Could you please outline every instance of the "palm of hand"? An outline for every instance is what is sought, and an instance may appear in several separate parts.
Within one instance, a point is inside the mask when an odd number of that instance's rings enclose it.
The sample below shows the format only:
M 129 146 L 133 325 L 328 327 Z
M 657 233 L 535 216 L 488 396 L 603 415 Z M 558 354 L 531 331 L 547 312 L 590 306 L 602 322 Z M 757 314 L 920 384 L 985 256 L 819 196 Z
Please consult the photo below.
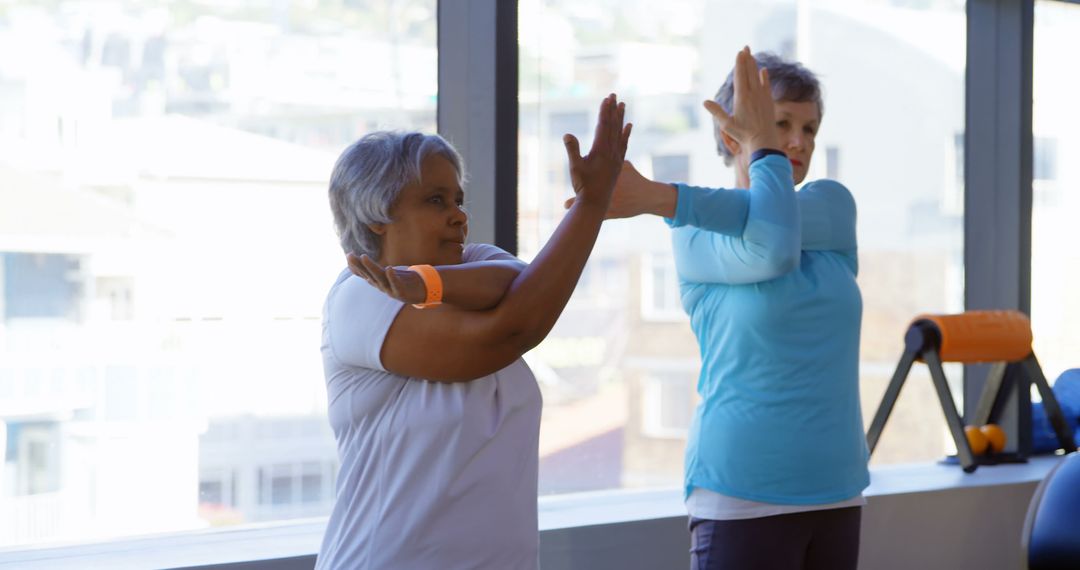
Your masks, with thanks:
M 745 48 L 737 55 L 734 73 L 734 99 L 732 112 L 730 116 L 716 101 L 705 101 L 705 107 L 720 125 L 722 131 L 740 144 L 755 150 L 759 148 L 777 148 L 778 140 L 774 125 L 775 121 L 775 107 L 772 97 L 770 80 L 766 69 L 758 70 L 756 61 L 750 53 L 749 48 Z
M 405 267 L 383 266 L 366 255 L 358 256 L 352 253 L 348 253 L 347 258 L 349 269 L 355 275 L 362 278 L 370 284 L 389 296 L 407 303 L 423 303 L 426 299 L 427 291 L 423 281 L 417 273 Z
M 625 106 L 612 94 L 602 101 L 596 129 L 591 149 L 586 156 L 581 157 L 577 139 L 572 135 L 566 135 L 564 139 L 569 159 L 571 181 L 578 200 L 591 203 L 604 204 L 609 200 L 612 188 L 622 166 L 631 129 L 631 124 L 624 125 Z
M 647 185 L 649 181 L 627 160 L 623 165 L 616 182 L 607 213 L 606 218 L 613 219 L 633 217 L 648 212 L 644 204 L 648 189 Z
M 583 157 L 579 163 L 571 166 L 571 180 L 574 191 L 579 195 L 591 188 L 610 186 L 613 180 L 617 178 L 622 160 L 621 156 L 616 160 L 604 154 L 591 151 L 587 156 Z

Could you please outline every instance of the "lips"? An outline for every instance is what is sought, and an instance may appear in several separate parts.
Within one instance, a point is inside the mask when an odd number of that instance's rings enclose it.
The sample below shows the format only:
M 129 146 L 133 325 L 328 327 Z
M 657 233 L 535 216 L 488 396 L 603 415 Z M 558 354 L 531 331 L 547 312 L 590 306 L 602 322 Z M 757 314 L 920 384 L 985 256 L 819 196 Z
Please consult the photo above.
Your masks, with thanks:
M 790 163 L 791 163 L 793 167 L 799 167 L 804 166 L 802 162 L 796 159 L 790 159 Z

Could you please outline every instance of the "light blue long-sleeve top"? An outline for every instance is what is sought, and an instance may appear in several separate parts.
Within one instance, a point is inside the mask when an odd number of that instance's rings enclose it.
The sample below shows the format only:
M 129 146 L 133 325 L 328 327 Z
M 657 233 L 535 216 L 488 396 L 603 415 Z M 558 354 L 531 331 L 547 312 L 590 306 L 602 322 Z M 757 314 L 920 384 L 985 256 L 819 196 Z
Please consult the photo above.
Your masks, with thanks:
M 750 164 L 750 190 L 705 189 L 679 184 L 675 218 L 666 220 L 671 227 L 682 300 L 701 348 L 702 366 L 697 388 L 702 400 L 694 414 L 686 454 L 686 494 L 696 486 L 738 498 L 768 503 L 798 505 L 833 503 L 856 496 L 869 484 L 867 448 L 862 428 L 858 380 L 861 297 L 856 281 L 857 266 L 854 198 L 844 186 L 830 179 L 811 182 L 795 193 L 790 163 L 783 156 L 771 155 Z

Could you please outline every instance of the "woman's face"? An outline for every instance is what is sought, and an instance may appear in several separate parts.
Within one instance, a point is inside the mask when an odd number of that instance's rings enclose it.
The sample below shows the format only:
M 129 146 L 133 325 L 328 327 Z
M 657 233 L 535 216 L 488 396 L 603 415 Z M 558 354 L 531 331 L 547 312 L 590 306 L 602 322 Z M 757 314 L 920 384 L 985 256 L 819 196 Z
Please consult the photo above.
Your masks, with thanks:
M 380 263 L 387 265 L 414 265 L 418 264 L 449 265 L 462 263 L 463 250 L 468 231 L 467 215 L 463 208 L 464 193 L 458 182 L 458 174 L 451 162 L 442 156 L 430 155 L 421 164 L 421 179 L 404 187 L 390 211 L 392 222 L 385 224 L 372 224 L 371 229 L 382 237 Z
M 774 106 L 776 117 L 776 125 L 780 138 L 781 148 L 787 155 L 792 165 L 795 185 L 801 183 L 807 175 L 810 163 L 815 147 L 815 138 L 820 125 L 821 118 L 817 103 L 807 102 L 775 101 Z

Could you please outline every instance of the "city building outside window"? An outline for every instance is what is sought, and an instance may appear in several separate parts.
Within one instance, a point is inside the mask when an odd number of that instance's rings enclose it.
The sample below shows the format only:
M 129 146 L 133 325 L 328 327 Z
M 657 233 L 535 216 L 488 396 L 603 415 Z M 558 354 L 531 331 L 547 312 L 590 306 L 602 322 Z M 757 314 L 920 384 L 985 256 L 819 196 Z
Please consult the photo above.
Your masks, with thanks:
M 435 0 L 348 2 L 103 2 L 14 0 L 0 5 L 0 450 L 0 547 L 96 540 L 328 514 L 332 505 L 337 453 L 327 420 L 320 346 L 321 304 L 343 262 L 325 195 L 333 162 L 346 145 L 376 128 L 436 130 L 437 61 Z
M 1080 215 L 1080 162 L 1063 158 L 1079 156 L 1080 150 L 1080 133 L 1073 99 L 1067 94 L 1080 87 L 1080 80 L 1073 74 L 1063 72 L 1070 53 L 1075 53 L 1080 46 L 1076 31 L 1080 25 L 1080 5 L 1055 1 L 1037 0 L 1035 4 L 1034 32 L 1033 113 L 1033 199 L 1031 247 L 1031 313 L 1035 353 L 1048 380 L 1052 382 L 1066 370 L 1080 368 L 1080 299 L 1076 284 L 1080 282 L 1080 234 L 1077 229 L 1077 220 Z

